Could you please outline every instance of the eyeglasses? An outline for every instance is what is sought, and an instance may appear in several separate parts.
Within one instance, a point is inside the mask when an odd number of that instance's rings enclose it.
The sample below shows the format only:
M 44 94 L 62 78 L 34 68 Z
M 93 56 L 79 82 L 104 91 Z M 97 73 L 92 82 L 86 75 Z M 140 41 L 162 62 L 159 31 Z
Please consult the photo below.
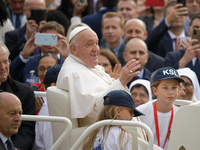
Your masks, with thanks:
M 39 69 L 38 67 L 38 72 L 41 73 L 43 73 L 49 69 L 51 67 L 44 68 L 46 67 L 40 67 Z
M 1 61 L 1 64 L 7 65 L 11 63 L 11 60 L 10 59 L 6 59 L 6 60 Z
M 148 95 L 140 93 L 141 94 L 133 92 L 131 94 L 133 98 L 136 98 L 138 96 L 140 98 L 148 98 Z

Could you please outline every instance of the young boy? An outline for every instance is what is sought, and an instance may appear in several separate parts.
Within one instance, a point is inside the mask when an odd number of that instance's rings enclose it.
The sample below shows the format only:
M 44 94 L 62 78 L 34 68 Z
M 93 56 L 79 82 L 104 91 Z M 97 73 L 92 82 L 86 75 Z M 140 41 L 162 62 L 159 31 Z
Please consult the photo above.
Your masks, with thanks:
M 179 109 L 177 106 L 173 105 L 173 103 L 178 96 L 179 94 L 180 82 L 184 82 L 185 81 L 180 78 L 179 77 L 178 73 L 174 68 L 170 67 L 164 67 L 166 68 L 161 68 L 156 71 L 152 76 L 151 81 L 151 87 L 153 95 L 157 97 L 157 100 L 153 101 L 150 101 L 144 104 L 137 107 L 138 110 L 145 114 L 145 116 L 140 116 L 141 121 L 146 124 L 150 127 L 154 135 L 154 144 L 158 145 L 166 150 L 167 148 L 172 123 L 174 115 L 178 110 Z

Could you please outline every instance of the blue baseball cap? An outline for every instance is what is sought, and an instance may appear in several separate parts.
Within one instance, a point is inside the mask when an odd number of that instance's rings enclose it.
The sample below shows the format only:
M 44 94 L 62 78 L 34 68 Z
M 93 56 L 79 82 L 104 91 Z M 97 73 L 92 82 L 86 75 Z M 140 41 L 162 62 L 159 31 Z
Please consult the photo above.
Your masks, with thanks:
M 184 82 L 184 80 L 180 78 L 178 72 L 176 71 L 177 70 L 171 67 L 162 67 L 164 68 L 159 68 L 154 74 L 152 78 L 152 82 L 154 82 L 158 80 L 174 79 L 176 79 L 180 82 Z
M 57 78 L 59 73 L 62 66 L 62 64 L 58 64 L 58 65 L 53 66 L 48 69 L 44 77 L 43 82 L 45 84 L 50 84 L 57 81 Z
M 110 92 L 105 96 L 104 97 L 104 105 L 112 105 L 123 106 L 131 108 L 134 110 L 135 118 L 136 116 L 145 115 L 142 112 L 138 111 L 135 107 L 134 102 L 131 96 L 131 95 L 126 92 L 122 90 L 115 90 Z

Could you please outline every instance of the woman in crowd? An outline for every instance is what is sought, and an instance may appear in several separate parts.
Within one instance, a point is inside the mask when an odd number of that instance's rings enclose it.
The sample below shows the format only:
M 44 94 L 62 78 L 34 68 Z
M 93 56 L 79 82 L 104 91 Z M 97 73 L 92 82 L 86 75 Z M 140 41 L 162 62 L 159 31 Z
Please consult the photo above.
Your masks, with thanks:
M 195 72 L 188 68 L 182 68 L 177 70 L 180 76 L 184 81 L 182 84 L 182 87 L 185 93 L 184 95 L 180 95 L 179 99 L 188 100 L 190 100 L 194 102 L 198 100 L 200 100 L 200 89 L 198 80 L 196 75 Z
M 40 58 L 38 66 L 38 75 L 40 82 L 38 83 L 34 83 L 30 85 L 33 86 L 38 86 L 36 87 L 40 90 L 38 91 L 45 91 L 44 88 L 44 86 L 42 82 L 44 78 L 46 71 L 51 67 L 55 65 L 60 64 L 60 62 L 58 58 L 55 54 L 51 53 L 46 53 L 48 54 L 45 54 Z
M 121 65 L 118 60 L 116 56 L 115 57 L 114 53 L 107 49 L 104 48 L 100 50 L 99 62 L 98 64 L 105 68 L 105 72 L 109 74 L 112 77 L 116 79 L 118 79 L 120 74 L 121 69 Z
M 135 107 L 136 107 L 147 102 L 152 100 L 152 96 L 151 92 L 150 81 L 142 79 L 138 79 L 134 81 L 130 84 L 129 90 L 131 93 L 131 95 L 134 101 L 135 105 Z

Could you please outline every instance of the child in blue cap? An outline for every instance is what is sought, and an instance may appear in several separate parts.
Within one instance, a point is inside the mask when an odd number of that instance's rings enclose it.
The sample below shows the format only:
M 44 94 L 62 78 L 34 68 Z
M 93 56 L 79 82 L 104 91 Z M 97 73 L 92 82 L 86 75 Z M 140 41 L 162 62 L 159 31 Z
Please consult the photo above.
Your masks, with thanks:
M 84 142 L 83 146 L 83 150 L 96 150 L 111 149 L 115 150 L 119 149 L 128 150 L 132 149 L 132 143 L 131 136 L 120 126 L 115 126 L 107 125 L 95 130 L 95 131 L 90 134 Z M 105 120 L 106 119 L 127 120 L 131 120 L 133 116 L 138 116 L 143 115 L 142 113 L 135 108 L 134 102 L 130 94 L 122 90 L 116 90 L 108 93 L 104 98 L 104 107 L 100 113 L 98 118 L 97 121 Z
M 173 105 L 173 103 L 179 95 L 180 89 L 180 82 L 184 82 L 179 76 L 178 72 L 173 68 L 171 67 L 165 67 L 159 69 L 153 73 L 151 80 L 151 84 L 152 94 L 158 98 L 154 101 L 150 101 L 136 108 L 139 110 L 146 115 L 145 116 L 141 116 L 139 117 L 142 122 L 148 125 L 151 129 L 154 135 L 154 144 L 155 144 L 161 147 L 166 150 L 167 148 L 169 138 L 172 124 L 173 118 L 176 112 L 178 111 L 179 107 Z

